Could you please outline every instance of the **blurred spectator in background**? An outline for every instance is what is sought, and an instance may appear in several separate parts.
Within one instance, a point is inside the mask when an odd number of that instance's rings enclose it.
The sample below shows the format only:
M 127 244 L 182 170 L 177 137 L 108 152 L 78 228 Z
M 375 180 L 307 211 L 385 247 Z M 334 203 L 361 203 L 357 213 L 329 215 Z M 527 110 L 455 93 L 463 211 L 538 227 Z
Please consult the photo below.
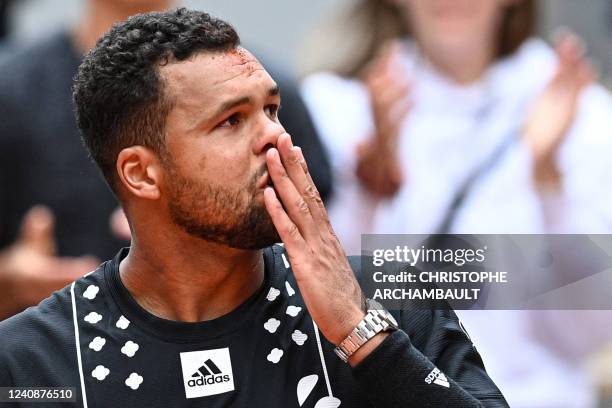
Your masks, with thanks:
M 8 32 L 10 28 L 9 23 L 10 7 L 14 0 L 0 0 L 0 63 L 5 53 L 5 40 Z
M 11 4 L 15 0 L 0 0 L 0 41 L 2 41 L 6 36 L 9 30 L 9 8 Z
M 557 36 L 555 50 L 533 36 L 537 9 L 534 0 L 360 0 L 345 20 L 335 21 L 336 33 L 323 32 L 319 47 L 329 44 L 330 55 L 319 49 L 323 61 L 340 61 L 336 66 L 320 65 L 332 71 L 311 75 L 303 81 L 303 95 L 330 154 L 336 185 L 328 209 L 334 228 L 349 253 L 359 254 L 361 233 L 611 233 L 612 223 L 612 102 L 608 93 L 594 82 L 595 74 L 579 39 L 565 32 Z M 531 313 L 507 311 L 459 312 L 487 364 L 487 369 L 513 407 L 592 407 L 594 395 L 578 360 L 593 346 L 609 340 L 609 323 L 591 327 L 576 336 L 560 333 L 572 354 L 534 340 Z M 564 331 L 579 315 L 559 311 L 557 322 Z M 612 315 L 604 312 L 595 315 L 608 323 Z
M 0 320 L 40 301 L 54 291 L 95 268 L 99 259 L 109 259 L 121 246 L 129 245 L 129 231 L 122 213 L 117 211 L 117 202 L 83 148 L 74 117 L 71 94 L 72 81 L 83 56 L 113 23 L 136 13 L 165 9 L 175 5 L 172 0 L 88 0 L 84 14 L 75 29 L 50 34 L 42 41 L 13 53 L 1 63 L 0 92 L 0 242 Z M 323 197 L 327 197 L 331 189 L 330 169 L 318 137 L 295 84 L 285 75 L 273 74 L 281 89 L 284 107 L 279 113 L 280 120 L 312 164 L 312 174 Z
M 0 82 L 0 209 L 0 318 L 6 317 L 40 301 L 51 293 L 96 267 L 98 258 L 105 259 L 126 243 L 113 235 L 110 225 L 111 215 L 117 207 L 116 201 L 83 148 L 74 118 L 71 96 L 72 80 L 83 55 L 114 22 L 135 13 L 169 7 L 172 1 L 90 0 L 82 19 L 73 30 L 51 33 L 43 40 L 29 47 L 12 51 L 2 62 Z

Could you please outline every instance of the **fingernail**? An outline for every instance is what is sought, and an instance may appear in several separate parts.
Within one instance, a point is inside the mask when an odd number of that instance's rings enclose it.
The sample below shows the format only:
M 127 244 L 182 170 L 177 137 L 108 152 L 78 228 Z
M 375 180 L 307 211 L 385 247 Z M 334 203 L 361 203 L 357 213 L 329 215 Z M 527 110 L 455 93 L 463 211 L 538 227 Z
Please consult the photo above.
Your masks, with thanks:
M 278 201 L 278 197 L 274 188 L 270 187 L 266 187 L 264 190 L 264 196 L 269 195 L 274 201 Z M 278 203 L 277 204 L 278 206 Z
M 291 137 L 292 136 L 288 133 L 284 133 L 287 135 L 289 142 L 290 147 L 293 147 L 293 143 Z
M 268 154 L 272 157 L 272 160 L 275 160 L 277 158 L 278 154 L 278 150 L 275 148 L 270 148 L 267 153 Z
M 303 154 L 301 147 L 297 146 L 294 146 L 293 148 L 295 152 L 300 160 L 300 161 L 304 161 L 305 160 Z

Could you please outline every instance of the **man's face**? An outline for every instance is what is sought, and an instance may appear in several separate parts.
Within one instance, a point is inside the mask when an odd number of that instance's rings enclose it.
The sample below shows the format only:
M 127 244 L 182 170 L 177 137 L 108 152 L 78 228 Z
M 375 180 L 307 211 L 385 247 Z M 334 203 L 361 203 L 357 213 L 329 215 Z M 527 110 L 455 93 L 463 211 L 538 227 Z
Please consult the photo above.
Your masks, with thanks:
M 166 122 L 166 152 L 161 155 L 165 174 L 163 191 L 172 220 L 187 233 L 207 240 L 240 249 L 260 249 L 280 240 L 264 205 L 263 192 L 269 180 L 264 153 L 271 147 L 276 145 L 277 139 L 284 131 L 277 118 L 280 99 L 277 85 L 252 54 L 242 48 L 226 52 L 197 54 L 186 61 L 171 63 L 161 68 L 160 72 L 165 81 L 165 95 L 175 102 Z

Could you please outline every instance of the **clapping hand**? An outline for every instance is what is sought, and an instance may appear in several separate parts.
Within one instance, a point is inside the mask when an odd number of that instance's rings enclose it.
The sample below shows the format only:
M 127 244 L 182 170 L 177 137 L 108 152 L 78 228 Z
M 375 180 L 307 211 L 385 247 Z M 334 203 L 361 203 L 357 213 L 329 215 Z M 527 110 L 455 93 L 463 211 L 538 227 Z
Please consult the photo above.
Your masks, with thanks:
M 375 132 L 369 140 L 357 147 L 357 164 L 356 173 L 363 186 L 374 195 L 381 197 L 391 197 L 397 193 L 404 181 L 402 166 L 398 156 L 398 140 L 402 124 L 412 105 L 410 94 L 411 84 L 401 63 L 401 44 L 394 42 L 384 47 L 382 52 L 367 68 L 364 77 L 364 81 L 370 97 L 372 114 L 374 120 Z
M 59 257 L 55 256 L 56 246 L 54 236 L 54 217 L 50 210 L 42 206 L 36 206 L 29 210 L 23 220 L 19 237 L 14 244 L 0 252 L 0 319 L 6 318 L 29 306 L 35 305 L 55 291 L 95 269 L 100 262 L 92 256 L 84 256 L 75 258 Z
M 557 164 L 557 152 L 567 134 L 576 114 L 579 97 L 583 89 L 594 81 L 596 76 L 593 67 L 585 58 L 585 52 L 580 40 L 575 35 L 568 33 L 559 34 L 556 44 L 556 52 L 558 59 L 558 65 L 556 73 L 551 81 L 538 97 L 529 113 L 524 130 L 524 139 L 531 151 L 534 165 L 533 170 L 534 179 L 539 187 L 559 187 L 560 173 Z

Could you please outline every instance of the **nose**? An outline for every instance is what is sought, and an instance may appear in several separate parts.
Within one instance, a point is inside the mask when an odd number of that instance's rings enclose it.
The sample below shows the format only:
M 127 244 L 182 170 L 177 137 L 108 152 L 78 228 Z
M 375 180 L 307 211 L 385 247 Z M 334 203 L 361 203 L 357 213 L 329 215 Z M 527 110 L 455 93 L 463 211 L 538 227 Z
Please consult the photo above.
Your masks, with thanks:
M 257 155 L 263 154 L 272 147 L 276 147 L 278 138 L 281 134 L 285 133 L 285 129 L 279 122 L 271 120 L 270 118 L 266 118 L 261 125 L 254 146 L 254 153 Z

